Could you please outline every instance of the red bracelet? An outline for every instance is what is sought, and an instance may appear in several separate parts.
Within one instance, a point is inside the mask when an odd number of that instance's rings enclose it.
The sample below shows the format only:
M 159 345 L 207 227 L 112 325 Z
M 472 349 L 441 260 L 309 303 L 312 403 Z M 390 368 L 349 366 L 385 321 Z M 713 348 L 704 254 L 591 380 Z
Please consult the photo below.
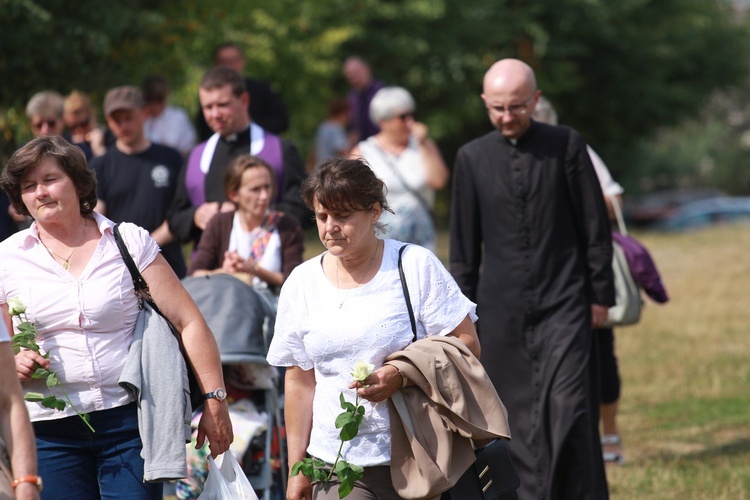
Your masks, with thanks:
M 35 485 L 40 493 L 43 488 L 43 484 L 41 476 L 36 475 L 25 475 L 27 476 L 22 476 L 13 480 L 12 483 L 12 487 L 15 489 L 19 484 L 24 483 L 30 483 Z

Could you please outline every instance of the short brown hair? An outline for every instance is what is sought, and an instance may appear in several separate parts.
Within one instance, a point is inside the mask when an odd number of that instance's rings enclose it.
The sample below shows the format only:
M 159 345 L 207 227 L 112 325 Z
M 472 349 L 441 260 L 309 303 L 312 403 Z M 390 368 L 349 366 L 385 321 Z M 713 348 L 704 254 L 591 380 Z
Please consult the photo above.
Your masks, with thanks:
M 81 149 L 58 136 L 46 136 L 33 139 L 14 153 L 9 160 L 0 178 L 0 187 L 6 192 L 15 211 L 23 215 L 31 215 L 21 198 L 21 181 L 28 172 L 46 159 L 51 158 L 55 159 L 60 167 L 72 181 L 78 193 L 80 205 L 80 213 L 85 216 L 92 212 L 97 202 L 96 191 L 96 182 L 93 172 L 88 169 L 85 155 Z
M 207 90 L 223 87 L 227 85 L 231 86 L 232 92 L 236 97 L 240 97 L 246 90 L 244 80 L 240 74 L 228 67 L 217 66 L 210 69 L 203 75 L 200 84 L 200 88 Z
M 274 172 L 271 166 L 260 158 L 247 154 L 236 157 L 228 166 L 224 175 L 224 184 L 225 196 L 229 199 L 231 194 L 240 190 L 243 172 L 251 168 L 265 168 L 270 175 L 272 188 L 271 199 L 274 199 L 276 191 L 276 181 Z
M 147 103 L 154 102 L 166 102 L 169 92 L 169 84 L 165 77 L 159 74 L 150 74 L 145 77 L 142 83 L 141 88 L 144 99 Z
M 360 158 L 332 158 L 325 161 L 315 168 L 310 176 L 303 182 L 301 194 L 306 206 L 313 211 L 315 199 L 326 209 L 337 212 L 348 212 L 370 210 L 377 202 L 380 206 L 382 211 L 392 211 L 386 200 L 387 189 L 383 181 L 378 178 L 366 162 Z

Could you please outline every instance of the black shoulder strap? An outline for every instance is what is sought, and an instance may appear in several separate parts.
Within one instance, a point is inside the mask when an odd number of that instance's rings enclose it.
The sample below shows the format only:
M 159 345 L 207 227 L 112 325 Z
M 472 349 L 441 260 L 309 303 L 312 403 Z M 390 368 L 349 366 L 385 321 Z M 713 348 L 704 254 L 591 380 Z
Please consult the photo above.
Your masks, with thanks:
M 413 334 L 412 342 L 417 341 L 417 334 L 416 323 L 408 288 L 402 265 L 402 255 L 408 244 L 404 244 L 399 250 L 398 265 L 400 279 L 405 300 L 409 316 L 411 327 Z
M 139 271 L 120 234 L 119 223 L 114 226 L 113 232 L 115 240 L 123 260 L 131 275 L 134 287 L 134 293 L 138 296 L 139 302 L 139 307 L 142 307 L 142 301 L 145 300 L 157 313 L 161 315 L 161 313 L 151 297 L 148 285 Z

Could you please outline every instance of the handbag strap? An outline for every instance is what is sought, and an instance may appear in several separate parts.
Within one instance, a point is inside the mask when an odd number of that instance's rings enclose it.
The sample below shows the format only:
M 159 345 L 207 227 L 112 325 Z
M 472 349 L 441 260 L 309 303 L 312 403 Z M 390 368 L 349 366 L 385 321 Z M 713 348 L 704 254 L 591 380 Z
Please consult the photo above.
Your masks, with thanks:
M 409 316 L 411 327 L 413 334 L 412 342 L 417 341 L 417 334 L 416 323 L 409 292 L 402 264 L 402 255 L 408 244 L 404 244 L 399 250 L 398 261 L 398 265 L 399 275 L 405 300 Z
M 615 214 L 620 234 L 627 236 L 627 229 L 624 220 L 621 207 L 619 202 L 617 196 L 612 195 L 608 195 L 608 199 L 609 198 L 613 207 L 613 210 Z
M 381 148 L 375 141 L 372 141 L 374 149 L 378 152 L 378 154 L 383 160 L 406 190 L 415 198 L 426 211 L 432 217 L 432 209 L 423 196 L 418 191 L 408 184 L 397 167 L 388 155 L 388 153 Z
M 134 287 L 134 292 L 138 299 L 139 308 L 142 309 L 144 300 L 148 303 L 155 312 L 161 316 L 163 315 L 157 306 L 151 296 L 149 288 L 145 280 L 142 276 L 126 246 L 119 230 L 119 223 L 114 226 L 113 234 L 117 245 L 123 260 L 130 273 Z

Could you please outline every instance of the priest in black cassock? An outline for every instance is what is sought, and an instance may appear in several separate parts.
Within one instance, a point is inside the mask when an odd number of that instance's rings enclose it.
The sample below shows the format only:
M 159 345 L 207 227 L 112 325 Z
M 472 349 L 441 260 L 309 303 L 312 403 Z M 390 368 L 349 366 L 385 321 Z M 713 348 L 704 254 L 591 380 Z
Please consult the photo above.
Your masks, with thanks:
M 482 97 L 495 130 L 465 145 L 458 151 L 454 172 L 450 246 L 450 270 L 465 294 L 478 304 L 478 327 L 482 348 L 482 362 L 508 411 L 512 435 L 510 450 L 522 481 L 518 496 L 522 499 L 597 499 L 608 498 L 597 428 L 599 402 L 591 401 L 589 361 L 592 330 L 606 320 L 609 306 L 614 304 L 610 229 L 602 192 L 582 138 L 571 128 L 537 123 L 530 118 L 540 94 L 531 67 L 516 59 L 506 59 L 496 62 L 485 75 Z

